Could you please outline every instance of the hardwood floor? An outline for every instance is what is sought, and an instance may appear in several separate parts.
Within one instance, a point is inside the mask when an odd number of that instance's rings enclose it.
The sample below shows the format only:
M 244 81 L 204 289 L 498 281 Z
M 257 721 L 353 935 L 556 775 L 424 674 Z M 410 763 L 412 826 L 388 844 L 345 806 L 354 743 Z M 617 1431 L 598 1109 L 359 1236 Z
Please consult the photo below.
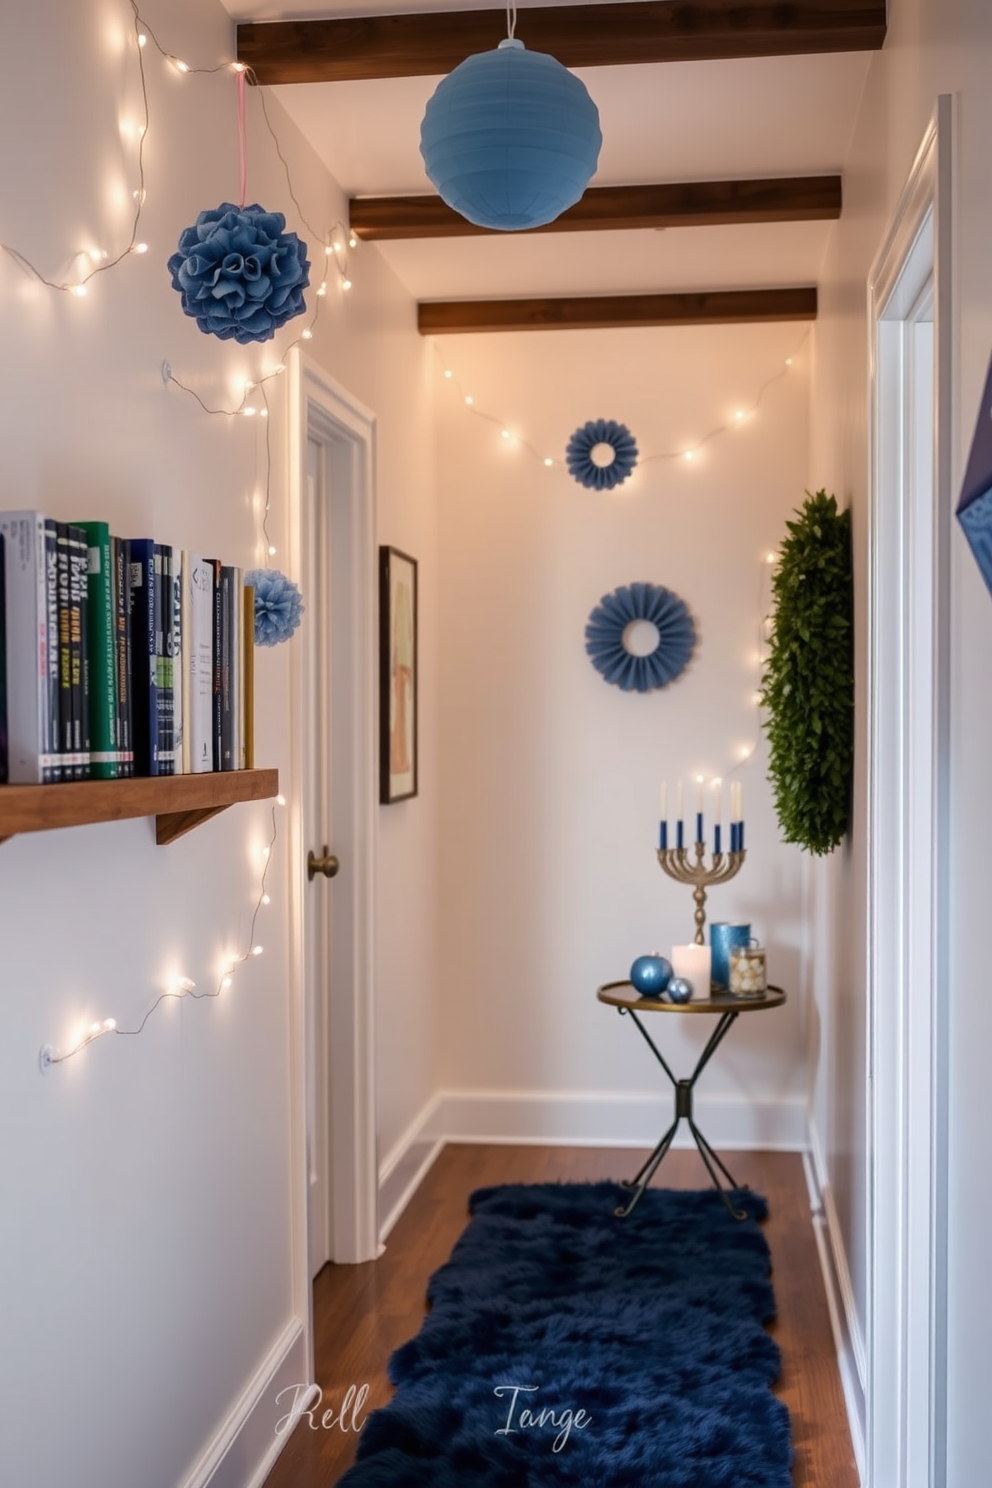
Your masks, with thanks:
M 393 1231 L 381 1259 L 358 1266 L 326 1266 L 316 1279 L 314 1289 L 316 1378 L 324 1393 L 310 1423 L 303 1416 L 266 1481 L 266 1488 L 332 1488 L 353 1461 L 356 1444 L 352 1413 L 345 1412 L 344 1430 L 338 1421 L 350 1387 L 368 1385 L 368 1399 L 356 1422 L 392 1397 L 385 1369 L 390 1352 L 420 1329 L 427 1278 L 446 1260 L 467 1219 L 467 1196 L 476 1187 L 507 1182 L 588 1181 L 633 1175 L 639 1162 L 637 1153 L 617 1150 L 453 1145 L 444 1149 Z M 858 1478 L 844 1407 L 829 1318 L 800 1157 L 793 1153 L 734 1153 L 728 1161 L 737 1180 L 765 1194 L 771 1211 L 765 1230 L 772 1253 L 778 1316 L 771 1329 L 783 1352 L 783 1369 L 776 1393 L 787 1403 L 793 1420 L 795 1488 L 858 1488 Z M 670 1152 L 662 1168 L 665 1187 L 704 1187 L 707 1177 L 695 1152 Z M 320 1425 L 324 1411 L 333 1411 L 333 1424 Z

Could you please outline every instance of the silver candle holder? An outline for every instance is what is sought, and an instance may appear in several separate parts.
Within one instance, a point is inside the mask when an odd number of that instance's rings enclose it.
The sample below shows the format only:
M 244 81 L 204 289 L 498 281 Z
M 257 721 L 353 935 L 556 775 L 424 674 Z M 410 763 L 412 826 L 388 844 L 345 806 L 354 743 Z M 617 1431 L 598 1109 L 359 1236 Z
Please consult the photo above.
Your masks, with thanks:
M 695 902 L 696 944 L 705 945 L 704 927 L 706 919 L 705 906 L 707 888 L 730 881 L 739 871 L 746 857 L 746 849 L 732 850 L 726 854 L 719 851 L 713 853 L 710 867 L 705 866 L 706 844 L 698 841 L 695 845 L 695 862 L 690 861 L 690 850 L 683 847 L 658 849 L 659 864 L 667 875 L 677 881 L 694 887 L 693 897 Z

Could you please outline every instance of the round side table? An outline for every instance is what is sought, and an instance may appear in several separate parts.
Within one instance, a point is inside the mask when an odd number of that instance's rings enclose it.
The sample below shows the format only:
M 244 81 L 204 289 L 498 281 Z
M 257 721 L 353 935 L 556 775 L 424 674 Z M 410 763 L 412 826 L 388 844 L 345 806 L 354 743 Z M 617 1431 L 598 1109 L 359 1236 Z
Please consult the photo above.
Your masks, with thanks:
M 678 1004 L 658 998 L 640 996 L 629 981 L 610 982 L 598 988 L 597 999 L 616 1008 L 621 1016 L 629 1015 L 674 1087 L 675 1118 L 634 1178 L 622 1184 L 633 1191 L 629 1202 L 615 1211 L 617 1217 L 625 1217 L 631 1213 L 669 1150 L 682 1120 L 686 1120 L 705 1165 L 730 1214 L 739 1221 L 746 1218 L 746 1212 L 735 1208 L 717 1173 L 718 1168 L 733 1190 L 740 1188 L 726 1166 L 700 1131 L 693 1118 L 693 1089 L 704 1068 L 740 1014 L 783 1006 L 787 994 L 779 987 L 769 986 L 763 994 L 753 997 L 741 997 L 725 992 L 715 992 L 708 998 Z M 677 1079 L 638 1015 L 655 1012 L 682 1015 L 716 1014 L 719 1019 L 689 1079 Z

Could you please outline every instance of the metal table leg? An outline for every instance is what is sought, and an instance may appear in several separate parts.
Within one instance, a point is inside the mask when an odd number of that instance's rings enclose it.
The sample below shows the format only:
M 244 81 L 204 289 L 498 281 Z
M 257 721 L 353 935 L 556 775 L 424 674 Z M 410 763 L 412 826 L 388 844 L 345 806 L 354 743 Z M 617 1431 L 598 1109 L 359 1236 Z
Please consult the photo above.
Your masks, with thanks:
M 729 1213 L 737 1220 L 747 1219 L 746 1211 L 734 1208 L 717 1174 L 717 1167 L 733 1190 L 739 1187 L 732 1175 L 698 1128 L 693 1118 L 693 1089 L 701 1073 L 739 1015 L 736 1010 L 724 1011 L 702 1053 L 689 1080 L 677 1080 L 667 1062 L 633 1009 L 620 1006 L 617 1011 L 622 1015 L 628 1013 L 673 1085 L 675 1098 L 675 1119 L 634 1178 L 622 1185 L 634 1190 L 629 1203 L 614 1210 L 617 1217 L 626 1217 L 632 1212 L 671 1146 L 682 1120 L 686 1120 L 707 1170 Z

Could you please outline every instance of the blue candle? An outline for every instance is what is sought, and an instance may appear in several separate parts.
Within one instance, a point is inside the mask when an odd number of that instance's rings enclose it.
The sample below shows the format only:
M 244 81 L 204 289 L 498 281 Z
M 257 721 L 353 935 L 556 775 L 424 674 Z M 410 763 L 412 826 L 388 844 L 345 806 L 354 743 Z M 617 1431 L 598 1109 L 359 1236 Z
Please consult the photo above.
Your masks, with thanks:
M 683 821 L 679 819 L 676 825 L 676 845 L 678 850 L 684 849 L 684 826 Z
M 667 849 L 668 844 L 667 839 L 667 821 L 661 821 L 659 827 L 659 849 L 663 851 Z
M 714 850 L 717 855 L 721 852 L 721 826 L 719 822 L 714 825 Z
M 700 810 L 696 815 L 696 842 L 701 844 L 704 840 L 703 834 L 704 830 L 703 814 Z
M 738 825 L 738 851 L 744 851 L 744 824 L 743 820 Z

